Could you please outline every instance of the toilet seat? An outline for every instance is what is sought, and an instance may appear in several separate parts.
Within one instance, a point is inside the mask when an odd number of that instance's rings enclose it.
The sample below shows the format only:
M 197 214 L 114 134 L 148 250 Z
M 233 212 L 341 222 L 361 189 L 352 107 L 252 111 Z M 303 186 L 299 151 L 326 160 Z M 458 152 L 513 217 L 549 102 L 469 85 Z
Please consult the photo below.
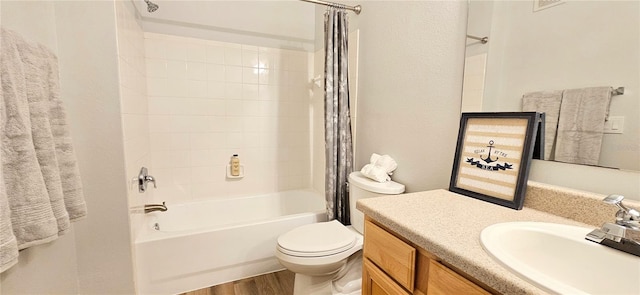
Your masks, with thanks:
M 333 221 L 305 225 L 294 229 L 280 236 L 278 239 L 277 247 L 280 252 L 287 255 L 298 257 L 321 257 L 333 255 L 346 251 L 354 247 L 357 243 L 357 237 L 355 233 L 334 219 Z

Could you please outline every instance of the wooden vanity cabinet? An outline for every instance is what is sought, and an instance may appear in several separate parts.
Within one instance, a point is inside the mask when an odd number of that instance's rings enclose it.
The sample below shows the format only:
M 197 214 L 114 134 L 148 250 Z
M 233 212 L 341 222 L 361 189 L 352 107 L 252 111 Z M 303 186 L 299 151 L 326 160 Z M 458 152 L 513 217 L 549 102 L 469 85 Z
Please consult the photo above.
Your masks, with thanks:
M 391 231 L 376 223 L 366 216 L 364 229 L 363 272 L 362 295 L 408 295 L 413 294 L 424 295 L 457 294 L 482 295 L 495 293 L 486 290 L 445 265 L 434 255 L 412 244 Z

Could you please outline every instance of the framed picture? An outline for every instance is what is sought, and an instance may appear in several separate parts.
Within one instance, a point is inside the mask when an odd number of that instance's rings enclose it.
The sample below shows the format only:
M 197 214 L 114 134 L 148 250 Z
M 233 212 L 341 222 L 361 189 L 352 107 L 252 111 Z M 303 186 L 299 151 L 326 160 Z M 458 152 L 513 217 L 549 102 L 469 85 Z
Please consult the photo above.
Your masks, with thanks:
M 501 113 L 463 113 L 461 118 L 457 144 L 449 189 L 450 191 L 511 208 L 520 210 L 523 205 L 530 164 L 534 151 L 539 155 L 544 154 L 543 150 L 544 144 L 542 135 L 536 140 L 543 130 L 544 115 L 536 112 L 505 112 Z
M 548 8 L 564 3 L 564 0 L 534 0 L 534 4 L 533 11 L 535 12 L 544 9 Z

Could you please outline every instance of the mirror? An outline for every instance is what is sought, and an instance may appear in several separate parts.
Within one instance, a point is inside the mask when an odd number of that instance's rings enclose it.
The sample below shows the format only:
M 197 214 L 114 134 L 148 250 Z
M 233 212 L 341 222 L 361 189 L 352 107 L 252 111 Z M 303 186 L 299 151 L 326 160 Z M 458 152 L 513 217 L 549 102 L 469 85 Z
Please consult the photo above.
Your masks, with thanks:
M 498 1 L 482 1 L 470 0 L 467 44 L 463 93 L 463 112 L 489 112 L 522 111 L 522 94 L 536 91 L 573 89 L 599 86 L 624 87 L 624 94 L 612 96 L 607 124 L 615 123 L 617 130 L 604 134 L 598 166 L 640 171 L 640 58 L 640 1 L 574 1 L 552 0 Z M 472 37 L 487 37 L 489 42 L 485 43 Z

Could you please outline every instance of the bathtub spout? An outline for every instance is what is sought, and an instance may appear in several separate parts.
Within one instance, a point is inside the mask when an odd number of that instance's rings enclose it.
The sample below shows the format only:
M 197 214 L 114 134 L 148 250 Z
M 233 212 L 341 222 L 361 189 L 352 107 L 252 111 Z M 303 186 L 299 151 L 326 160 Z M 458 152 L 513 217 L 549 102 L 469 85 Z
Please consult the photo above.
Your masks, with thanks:
M 153 212 L 158 211 L 164 212 L 168 210 L 168 209 L 165 204 L 165 202 L 161 203 L 163 204 L 150 204 L 144 205 L 144 211 L 145 213 L 149 213 Z

